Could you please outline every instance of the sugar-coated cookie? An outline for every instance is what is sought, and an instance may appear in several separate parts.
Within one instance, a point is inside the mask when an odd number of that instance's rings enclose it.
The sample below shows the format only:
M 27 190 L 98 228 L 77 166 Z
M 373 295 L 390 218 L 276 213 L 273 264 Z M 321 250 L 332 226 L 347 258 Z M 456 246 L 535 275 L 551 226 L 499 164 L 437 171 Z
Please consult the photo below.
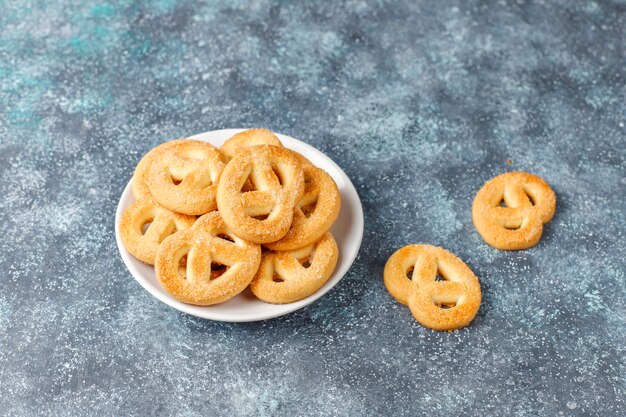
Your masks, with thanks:
M 250 286 L 253 293 L 260 299 L 270 303 L 281 304 L 294 302 L 303 299 L 316 292 L 327 282 L 335 268 L 338 258 L 338 250 L 336 242 L 330 233 L 326 233 L 320 240 L 304 248 L 292 251 L 281 252 L 277 251 L 267 251 L 263 253 L 260 267 Z
M 166 237 L 177 231 L 187 229 L 193 225 L 195 217 L 176 213 L 161 206 L 149 197 L 132 203 L 122 214 L 120 222 L 120 236 L 125 247 L 131 254 L 143 262 L 152 265 L 159 245 Z
M 273 242 L 283 237 L 291 226 L 295 206 L 300 200 L 304 192 L 304 174 L 299 160 L 287 149 L 271 145 L 262 145 L 243 149 L 236 154 L 225 167 L 220 179 L 217 192 L 217 207 L 225 222 L 237 236 L 252 242 L 261 243 Z M 247 180 L 251 181 L 254 190 L 244 192 L 242 188 Z
M 336 184 L 330 175 L 321 169 L 316 167 L 300 154 L 295 154 L 299 159 L 303 168 L 305 183 L 305 192 L 295 209 L 292 224 L 286 235 L 276 242 L 266 243 L 265 246 L 271 250 L 288 251 L 305 247 L 318 240 L 327 232 L 338 217 L 341 205 L 340 194 Z
M 467 265 L 457 257 L 443 248 L 422 244 L 416 244 L 403 247 L 395 252 L 386 263 L 384 271 L 384 280 L 387 291 L 402 304 L 408 305 L 415 319 L 426 327 L 436 330 L 454 330 L 468 325 L 474 318 L 479 308 L 481 300 L 481 291 L 478 279 Z
M 498 176 L 488 181 L 479 191 L 474 200 L 472 210 L 472 217 L 474 225 L 481 236 L 488 244 L 498 249 L 507 250 L 519 250 L 531 247 L 538 243 L 542 235 L 543 225 L 551 220 L 556 208 L 556 198 L 555 194 L 548 184 L 541 178 L 525 172 L 510 172 Z M 505 203 L 506 207 L 500 206 L 501 201 Z
M 155 265 L 157 279 L 164 289 L 181 302 L 197 305 L 210 305 L 223 302 L 239 294 L 247 287 L 257 271 L 261 257 L 261 249 L 259 245 L 245 241 L 236 236 L 224 223 L 218 212 L 211 212 L 199 218 L 193 227 L 169 236 L 158 248 Z
M 193 140 L 184 140 L 169 147 L 158 155 L 151 164 L 148 182 L 151 194 L 162 205 L 176 212 L 191 215 L 200 215 L 216 209 L 216 193 L 218 181 L 224 167 L 221 155 L 218 149 L 209 143 Z

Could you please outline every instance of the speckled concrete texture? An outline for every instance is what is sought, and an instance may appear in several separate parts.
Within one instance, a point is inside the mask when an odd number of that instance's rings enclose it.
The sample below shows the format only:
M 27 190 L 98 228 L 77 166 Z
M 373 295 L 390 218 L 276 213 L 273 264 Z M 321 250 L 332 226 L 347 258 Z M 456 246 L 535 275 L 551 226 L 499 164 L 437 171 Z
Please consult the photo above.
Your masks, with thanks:
M 0 0 L 0 365 L 0 415 L 405 415 L 626 416 L 626 2 L 622 1 L 419 1 L 273 2 L 155 1 Z M 139 286 L 124 267 L 115 244 L 113 222 L 116 203 L 140 156 L 161 141 L 219 128 L 262 126 L 302 139 L 331 156 L 355 182 L 365 210 L 366 228 L 360 256 L 342 282 L 315 304 L 283 318 L 252 324 L 222 324 L 183 315 L 156 300 Z M 402 245 L 422 242 L 444 246 L 466 261 L 482 282 L 483 304 L 472 326 L 450 334 L 425 330 L 383 289 L 382 272 L 387 257 Z M 557 193 L 557 212 L 537 247 L 521 252 L 500 252 L 483 243 L 471 224 L 471 201 L 485 180 L 508 170 L 525 170 L 543 177 Z

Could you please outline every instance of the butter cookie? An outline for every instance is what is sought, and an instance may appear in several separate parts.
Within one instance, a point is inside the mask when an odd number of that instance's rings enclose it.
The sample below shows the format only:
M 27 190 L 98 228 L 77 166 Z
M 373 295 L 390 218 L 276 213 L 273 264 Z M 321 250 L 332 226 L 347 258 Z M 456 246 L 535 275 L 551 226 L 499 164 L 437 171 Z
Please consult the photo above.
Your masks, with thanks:
M 543 225 L 552 219 L 556 206 L 556 198 L 555 194 L 548 184 L 541 178 L 525 172 L 512 172 L 502 174 L 488 181 L 479 191 L 474 200 L 472 208 L 472 217 L 474 225 L 485 242 L 498 249 L 507 250 L 518 250 L 530 248 L 539 242 L 543 229 Z
M 148 182 L 150 192 L 160 204 L 176 212 L 191 215 L 200 215 L 217 209 L 216 198 L 217 183 L 224 167 L 221 155 L 218 149 L 209 143 L 188 139 L 177 143 L 159 154 L 151 164 Z
M 295 209 L 292 224 L 286 235 L 276 242 L 266 243 L 266 247 L 272 250 L 283 251 L 295 250 L 309 245 L 318 240 L 327 232 L 338 217 L 341 205 L 340 194 L 336 184 L 331 176 L 321 169 L 316 167 L 300 154 L 296 154 L 300 161 L 303 168 L 305 184 L 305 192 Z
M 260 267 L 250 286 L 253 293 L 260 299 L 269 303 L 280 304 L 290 303 L 303 299 L 316 292 L 326 283 L 334 271 L 338 258 L 338 250 L 336 242 L 330 233 L 326 233 L 320 240 L 304 248 L 288 252 L 268 251 L 263 253 Z
M 237 237 L 226 225 L 218 212 L 211 212 L 200 217 L 193 227 L 169 236 L 158 248 L 155 265 L 156 276 L 163 288 L 179 301 L 196 305 L 211 305 L 223 302 L 242 292 L 249 284 L 257 272 L 261 256 L 261 249 L 259 245 L 245 241 Z
M 462 260 L 443 248 L 422 244 L 416 244 L 403 247 L 394 253 L 388 260 L 384 269 L 384 282 L 389 293 L 401 303 L 408 305 L 415 319 L 424 326 L 436 330 L 454 330 L 468 325 L 474 318 L 480 306 L 481 298 L 480 283 L 472 271 Z
M 193 225 L 195 217 L 176 213 L 161 206 L 151 198 L 134 201 L 122 214 L 120 222 L 120 236 L 125 247 L 131 254 L 143 262 L 148 264 L 153 265 L 158 246 L 166 237 L 177 231 L 187 229 Z
M 295 206 L 304 193 L 304 174 L 299 160 L 287 149 L 271 145 L 262 145 L 243 149 L 226 165 L 220 179 L 217 192 L 217 206 L 225 222 L 237 236 L 255 243 L 266 243 L 273 242 L 285 236 L 291 225 Z M 247 180 L 251 182 L 254 190 L 244 192 L 242 188 Z

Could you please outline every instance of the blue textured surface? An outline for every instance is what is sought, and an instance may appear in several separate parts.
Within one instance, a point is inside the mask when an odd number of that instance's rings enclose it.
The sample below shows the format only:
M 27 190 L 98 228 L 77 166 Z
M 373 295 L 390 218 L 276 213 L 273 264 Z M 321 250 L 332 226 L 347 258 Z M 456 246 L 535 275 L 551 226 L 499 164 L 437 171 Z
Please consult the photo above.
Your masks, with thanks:
M 626 86 L 626 5 L 625 1 L 373 2 L 274 2 L 240 3 L 152 1 L 0 1 L 0 246 L 0 415 L 145 415 L 154 413 L 188 415 L 585 415 L 626 416 Z M 154 299 L 132 279 L 117 254 L 113 229 L 114 207 L 141 154 L 164 140 L 219 128 L 264 126 L 311 143 L 339 163 L 357 186 L 365 209 L 366 229 L 361 254 L 345 279 L 319 302 L 286 317 L 256 324 L 221 324 L 182 315 Z M 471 327 L 452 333 L 437 333 L 421 327 L 384 289 L 381 272 L 388 256 L 402 245 L 422 242 L 444 246 L 466 261 L 481 279 L 484 303 Z M 472 226 L 470 208 L 474 194 L 487 179 L 508 170 L 525 170 L 543 177 L 557 193 L 557 212 L 536 248 L 511 254 L 484 245 Z

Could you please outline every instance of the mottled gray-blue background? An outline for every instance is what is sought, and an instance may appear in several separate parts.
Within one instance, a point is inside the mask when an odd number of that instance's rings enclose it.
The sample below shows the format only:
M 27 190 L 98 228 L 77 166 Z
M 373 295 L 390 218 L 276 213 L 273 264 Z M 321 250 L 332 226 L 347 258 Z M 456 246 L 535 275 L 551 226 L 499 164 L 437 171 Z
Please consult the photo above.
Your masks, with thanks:
M 419 1 L 273 2 L 154 1 L 0 0 L 0 385 L 0 415 L 410 415 L 626 415 L 626 236 L 626 3 L 622 1 Z M 115 244 L 113 222 L 116 203 L 141 154 L 165 140 L 220 128 L 263 126 L 302 139 L 330 155 L 354 181 L 365 209 L 366 227 L 361 254 L 348 274 L 331 292 L 311 306 L 283 318 L 252 324 L 222 324 L 183 315 L 156 300 L 139 286 L 124 267 Z M 472 326 L 450 334 L 423 329 L 384 289 L 381 271 L 388 256 L 402 245 L 421 242 L 442 245 L 464 259 L 481 279 L 484 301 Z M 524 170 L 542 176 L 557 192 L 558 208 L 540 243 L 528 251 L 508 253 L 484 245 L 472 226 L 470 208 L 474 194 L 487 179 L 508 170 Z

